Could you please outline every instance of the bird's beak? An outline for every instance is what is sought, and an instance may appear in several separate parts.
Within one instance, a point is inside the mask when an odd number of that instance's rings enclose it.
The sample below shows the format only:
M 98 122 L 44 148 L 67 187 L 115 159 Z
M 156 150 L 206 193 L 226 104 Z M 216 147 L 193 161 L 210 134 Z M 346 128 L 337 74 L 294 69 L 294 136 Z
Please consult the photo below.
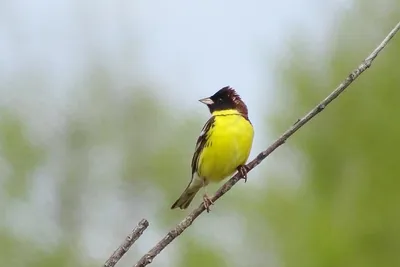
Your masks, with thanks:
M 210 98 L 202 98 L 204 99 L 200 99 L 199 101 L 204 104 L 209 105 L 210 105 L 214 104 L 213 100 Z

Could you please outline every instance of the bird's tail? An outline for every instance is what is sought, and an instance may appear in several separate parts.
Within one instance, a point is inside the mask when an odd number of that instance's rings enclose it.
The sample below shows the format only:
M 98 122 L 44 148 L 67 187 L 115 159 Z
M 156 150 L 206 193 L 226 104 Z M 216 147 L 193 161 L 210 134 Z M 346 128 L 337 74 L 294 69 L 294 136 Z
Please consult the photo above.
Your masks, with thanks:
M 171 207 L 171 209 L 174 209 L 179 207 L 181 209 L 185 209 L 189 206 L 196 194 L 202 187 L 200 184 L 200 186 L 194 185 L 191 182 L 181 195 L 175 202 Z

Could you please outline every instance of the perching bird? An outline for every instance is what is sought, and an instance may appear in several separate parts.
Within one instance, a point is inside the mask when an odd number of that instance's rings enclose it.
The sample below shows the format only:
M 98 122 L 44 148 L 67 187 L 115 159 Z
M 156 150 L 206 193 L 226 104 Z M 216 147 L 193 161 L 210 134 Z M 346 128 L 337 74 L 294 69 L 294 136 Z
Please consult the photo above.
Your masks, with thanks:
M 247 107 L 233 88 L 227 86 L 221 89 L 212 96 L 207 98 L 198 100 L 207 105 L 212 116 L 205 124 L 197 141 L 196 146 L 191 165 L 192 169 L 192 176 L 191 181 L 177 201 L 172 205 L 171 209 L 177 208 L 186 209 L 189 205 L 198 191 L 210 182 L 218 182 L 233 174 L 236 171 L 240 172 L 242 178 L 247 179 L 247 169 L 245 164 L 249 156 L 252 145 L 254 133 L 253 127 L 248 117 L 248 112 Z M 213 204 L 205 189 L 203 199 L 205 208 L 209 211 L 209 206 Z

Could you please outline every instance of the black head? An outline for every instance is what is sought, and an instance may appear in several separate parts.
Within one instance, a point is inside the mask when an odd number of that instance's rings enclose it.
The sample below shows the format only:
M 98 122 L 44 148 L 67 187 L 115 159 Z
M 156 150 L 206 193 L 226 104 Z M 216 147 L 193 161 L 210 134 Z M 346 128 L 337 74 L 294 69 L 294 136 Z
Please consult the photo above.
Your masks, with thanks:
M 248 114 L 247 107 L 233 88 L 227 86 L 217 91 L 213 96 L 206 98 L 198 100 L 207 105 L 211 113 L 222 110 L 234 109 L 238 111 L 243 115 L 247 116 Z

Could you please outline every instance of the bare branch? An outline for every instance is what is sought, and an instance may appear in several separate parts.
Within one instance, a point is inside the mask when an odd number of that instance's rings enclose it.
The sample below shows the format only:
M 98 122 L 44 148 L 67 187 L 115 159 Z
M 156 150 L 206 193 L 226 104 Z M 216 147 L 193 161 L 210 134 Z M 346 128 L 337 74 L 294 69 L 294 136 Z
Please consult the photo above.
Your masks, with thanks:
M 280 146 L 285 143 L 287 139 L 314 117 L 322 111 L 348 87 L 362 73 L 371 66 L 372 61 L 376 58 L 379 53 L 388 43 L 392 38 L 400 29 L 400 21 L 376 49 L 355 69 L 347 77 L 334 91 L 303 117 L 300 119 L 285 132 L 273 143 L 264 151 L 259 154 L 254 160 L 247 164 L 249 171 L 256 167 L 262 161 L 276 149 Z M 199 207 L 194 210 L 174 228 L 133 266 L 136 267 L 143 267 L 151 263 L 156 256 L 170 243 L 192 224 L 192 223 L 205 209 L 202 203 Z M 212 199 L 213 203 L 217 200 L 233 187 L 241 178 L 239 174 L 237 173 L 218 190 Z
M 133 244 L 143 233 L 149 225 L 148 221 L 146 219 L 142 219 L 129 235 L 128 235 L 124 241 L 114 252 L 105 263 L 103 267 L 112 267 L 116 265 L 116 264 L 130 248 Z

